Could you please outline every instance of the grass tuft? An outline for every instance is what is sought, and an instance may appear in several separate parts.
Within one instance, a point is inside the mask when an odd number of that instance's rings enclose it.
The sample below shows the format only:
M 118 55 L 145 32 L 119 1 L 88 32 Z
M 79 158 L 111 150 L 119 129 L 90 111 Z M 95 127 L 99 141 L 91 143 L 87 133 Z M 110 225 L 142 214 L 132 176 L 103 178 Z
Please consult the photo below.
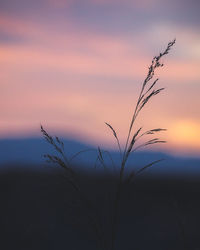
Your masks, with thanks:
M 164 88 L 156 88 L 159 77 L 154 80 L 155 72 L 158 68 L 165 66 L 160 60 L 166 55 L 167 55 L 177 40 L 174 39 L 173 41 L 169 42 L 165 50 L 153 58 L 148 70 L 147 74 L 142 84 L 141 90 L 132 116 L 124 148 L 122 149 L 116 130 L 109 123 L 105 123 L 112 132 L 117 144 L 121 157 L 119 172 L 119 176 L 114 196 L 111 217 L 111 230 L 110 235 L 105 235 L 102 223 L 96 208 L 84 193 L 78 183 L 77 173 L 72 169 L 71 162 L 76 156 L 90 150 L 88 149 L 80 151 L 70 158 L 67 157 L 64 151 L 64 143 L 57 137 L 54 138 L 48 134 L 41 124 L 41 131 L 46 141 L 54 148 L 58 155 L 50 155 L 48 154 L 44 155 L 48 162 L 58 165 L 65 170 L 68 183 L 74 188 L 83 205 L 87 210 L 88 221 L 94 232 L 97 240 L 97 248 L 101 250 L 106 249 L 112 250 L 116 249 L 116 239 L 118 227 L 119 211 L 119 207 L 122 194 L 123 186 L 129 184 L 134 181 L 136 176 L 142 173 L 147 169 L 164 160 L 162 159 L 156 160 L 146 165 L 137 171 L 132 170 L 126 178 L 124 172 L 126 167 L 127 161 L 130 156 L 130 154 L 141 148 L 160 143 L 165 143 L 166 141 L 156 137 L 146 141 L 136 146 L 136 142 L 146 135 L 154 135 L 160 132 L 166 131 L 166 129 L 160 128 L 156 128 L 142 132 L 142 127 L 133 132 L 133 126 L 139 114 L 152 98 L 163 92 Z M 104 156 L 105 152 L 111 160 L 114 169 L 116 172 L 115 164 L 112 157 L 108 151 L 104 151 L 98 147 L 97 150 L 97 158 L 96 163 L 98 160 L 105 170 L 109 170 L 105 163 Z

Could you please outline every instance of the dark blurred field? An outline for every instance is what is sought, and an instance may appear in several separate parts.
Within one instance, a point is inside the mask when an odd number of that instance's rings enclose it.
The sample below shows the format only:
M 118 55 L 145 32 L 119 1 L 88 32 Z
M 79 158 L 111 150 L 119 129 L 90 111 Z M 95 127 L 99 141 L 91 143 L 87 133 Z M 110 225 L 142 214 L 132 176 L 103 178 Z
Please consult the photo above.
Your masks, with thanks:
M 7 250 L 28 249 L 41 250 L 50 250 L 54 249 L 61 250 L 95 249 L 95 236 L 88 223 L 87 216 L 91 212 L 87 210 L 80 203 L 76 195 L 64 178 L 62 172 L 57 171 L 45 171 L 41 172 L 20 170 L 0 173 L 0 196 L 1 200 L 0 209 L 0 249 Z M 136 183 L 124 189 L 124 195 L 121 201 L 118 240 L 117 244 L 119 249 L 130 250 L 143 250 L 147 249 L 158 250 L 171 250 L 186 249 L 183 243 L 183 229 L 185 232 L 185 239 L 189 249 L 200 250 L 200 180 L 192 180 L 173 178 L 164 179 L 154 178 L 148 178 L 143 176 L 138 179 Z M 109 240 L 110 234 L 110 221 L 111 205 L 114 197 L 113 192 L 115 188 L 115 178 L 103 176 L 98 177 L 93 174 L 86 174 L 80 173 L 79 179 L 84 191 L 93 202 L 97 208 L 101 221 L 104 226 L 104 233 Z

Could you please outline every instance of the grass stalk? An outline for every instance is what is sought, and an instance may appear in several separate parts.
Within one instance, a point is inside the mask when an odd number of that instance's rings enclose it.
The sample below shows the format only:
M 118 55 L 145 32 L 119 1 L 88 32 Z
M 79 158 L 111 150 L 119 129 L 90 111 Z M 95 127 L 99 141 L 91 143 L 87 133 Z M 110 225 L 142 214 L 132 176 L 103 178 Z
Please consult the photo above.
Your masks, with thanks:
M 154 78 L 155 70 L 160 67 L 164 67 L 160 60 L 164 55 L 168 54 L 171 48 L 175 43 L 175 38 L 173 41 L 168 43 L 167 48 L 161 53 L 157 56 L 154 57 L 150 66 L 146 77 L 143 83 L 131 120 L 126 141 L 121 164 L 120 170 L 119 181 L 116 192 L 116 197 L 114 202 L 113 217 L 112 221 L 111 244 L 111 250 L 115 249 L 116 234 L 117 230 L 119 206 L 122 190 L 125 166 L 131 152 L 134 152 L 133 147 L 142 129 L 141 127 L 136 131 L 132 138 L 131 142 L 129 142 L 135 121 L 140 112 L 149 101 L 152 97 L 160 93 L 165 88 L 156 89 L 154 90 L 153 88 L 156 84 L 158 82 L 158 78 L 151 83 L 149 82 Z M 166 142 L 155 137 L 154 139 L 148 141 L 143 144 L 139 145 L 136 149 L 146 146 L 158 143 Z M 140 137 L 146 134 L 153 134 L 157 132 L 163 131 L 165 129 L 153 129 L 144 133 Z M 141 169 L 137 174 L 141 173 L 146 169 L 154 164 L 154 163 L 146 166 Z M 117 139 L 117 135 L 113 135 L 116 137 Z

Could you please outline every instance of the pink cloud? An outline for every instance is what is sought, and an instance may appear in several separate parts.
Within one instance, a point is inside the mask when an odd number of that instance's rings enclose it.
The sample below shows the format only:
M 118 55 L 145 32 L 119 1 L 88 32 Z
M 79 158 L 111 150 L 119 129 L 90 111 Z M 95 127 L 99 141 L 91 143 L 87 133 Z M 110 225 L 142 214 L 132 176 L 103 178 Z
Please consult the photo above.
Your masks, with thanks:
M 20 36 L 25 39 L 23 43 L 15 44 L 0 43 L 0 72 L 2 95 L 0 99 L 2 110 L 2 121 L 0 127 L 0 136 L 18 133 L 23 134 L 24 129 L 28 133 L 37 131 L 39 123 L 43 121 L 53 129 L 57 129 L 63 133 L 70 133 L 75 134 L 87 140 L 92 137 L 93 143 L 99 141 L 113 146 L 112 136 L 109 138 L 103 121 L 109 121 L 120 133 L 124 141 L 132 109 L 137 97 L 137 93 L 134 80 L 138 80 L 137 85 L 139 91 L 140 83 L 144 78 L 153 55 L 145 46 L 145 37 L 142 33 L 139 38 L 134 38 L 95 33 L 73 29 L 69 20 L 65 31 L 50 29 L 48 25 L 30 22 L 26 22 L 22 20 L 3 16 L 0 20 L 0 29 L 12 34 Z M 169 87 L 169 95 L 173 85 L 183 86 L 181 90 L 175 88 L 174 98 L 180 95 L 184 97 L 184 101 L 194 108 L 200 105 L 199 101 L 194 101 L 192 96 L 186 100 L 187 90 L 183 85 L 200 81 L 198 58 L 191 55 L 188 61 L 182 60 L 178 54 L 166 59 L 165 68 L 160 71 L 161 81 Z M 183 103 L 181 109 L 171 106 L 172 99 L 163 98 L 151 103 L 154 116 L 153 120 L 149 109 L 145 110 L 141 123 L 153 128 L 157 126 L 170 126 L 173 121 L 174 117 L 187 112 L 187 105 Z M 51 79 L 52 71 L 57 75 L 62 74 L 63 79 Z M 79 80 L 69 80 L 69 75 L 79 76 Z M 116 85 L 113 79 L 121 79 L 120 87 Z M 173 102 L 175 107 L 180 104 L 180 98 Z M 103 82 L 99 77 L 107 78 L 106 84 L 102 86 Z M 127 80 L 133 79 L 133 83 L 125 84 Z M 80 80 L 83 75 L 89 80 Z M 162 107 L 166 107 L 164 114 Z M 195 115 L 190 119 L 194 120 Z

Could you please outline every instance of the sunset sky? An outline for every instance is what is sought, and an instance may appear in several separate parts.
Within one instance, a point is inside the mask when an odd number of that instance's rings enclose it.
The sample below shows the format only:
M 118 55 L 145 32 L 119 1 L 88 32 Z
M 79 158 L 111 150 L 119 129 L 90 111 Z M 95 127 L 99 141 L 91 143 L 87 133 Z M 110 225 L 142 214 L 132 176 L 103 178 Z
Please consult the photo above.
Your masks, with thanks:
M 167 140 L 167 144 L 157 149 L 171 153 L 200 155 L 200 4 L 199 0 L 78 0 L 0 0 L 0 138 L 40 137 L 40 123 L 52 134 L 73 138 L 94 145 L 103 145 L 109 148 L 115 148 L 115 142 L 104 122 L 110 123 L 117 131 L 120 139 L 124 142 L 133 110 L 142 84 L 153 56 L 157 55 L 166 48 L 168 42 L 176 38 L 176 43 L 168 55 L 163 59 L 164 67 L 155 72 L 159 79 L 158 86 L 167 88 L 159 96 L 155 97 L 143 111 L 134 129 L 143 126 L 144 130 L 162 127 L 169 130 L 161 134 L 161 138 Z

